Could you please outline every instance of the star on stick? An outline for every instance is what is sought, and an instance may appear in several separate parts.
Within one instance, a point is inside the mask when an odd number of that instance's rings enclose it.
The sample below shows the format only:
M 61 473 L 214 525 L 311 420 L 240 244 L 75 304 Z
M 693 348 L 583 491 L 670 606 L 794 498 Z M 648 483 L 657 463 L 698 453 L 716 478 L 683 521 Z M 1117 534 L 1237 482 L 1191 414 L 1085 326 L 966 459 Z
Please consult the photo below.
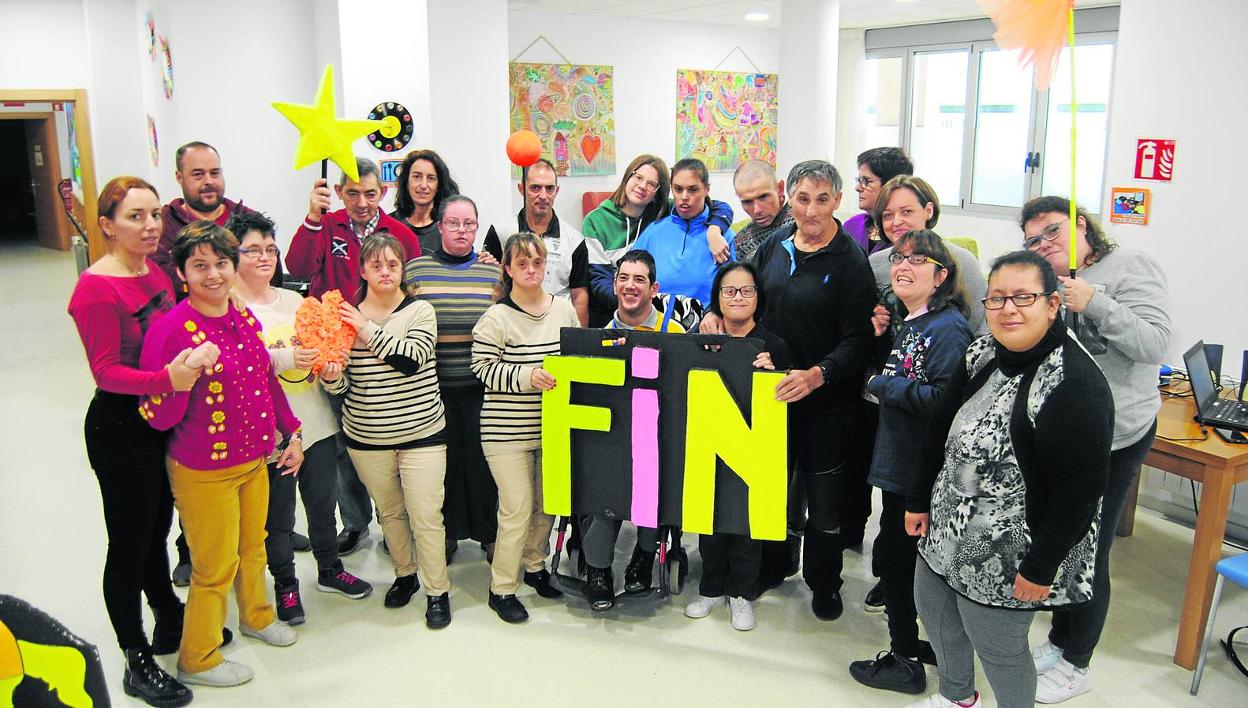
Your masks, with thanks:
M 315 105 L 306 105 L 278 102 L 271 103 L 273 107 L 297 127 L 300 133 L 294 165 L 297 170 L 318 161 L 331 160 L 353 181 L 358 181 L 359 177 L 352 145 L 355 140 L 381 128 L 384 121 L 376 120 L 343 120 L 335 116 L 333 65 L 327 65 L 319 85 Z

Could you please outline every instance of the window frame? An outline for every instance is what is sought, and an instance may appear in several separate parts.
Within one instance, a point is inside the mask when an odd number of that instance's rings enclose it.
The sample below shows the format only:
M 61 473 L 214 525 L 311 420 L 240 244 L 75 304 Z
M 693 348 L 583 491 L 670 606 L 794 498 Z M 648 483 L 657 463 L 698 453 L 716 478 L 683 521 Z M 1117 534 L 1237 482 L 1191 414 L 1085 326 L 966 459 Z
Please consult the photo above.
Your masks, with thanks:
M 974 174 L 975 138 L 978 127 L 978 87 L 983 52 L 1001 50 L 996 42 L 990 38 L 982 39 L 866 49 L 863 60 L 902 58 L 899 145 L 909 153 L 911 147 L 914 91 L 912 85 L 916 54 L 956 50 L 968 51 L 961 168 L 958 200 L 941 203 L 942 211 L 959 215 L 1008 219 L 1016 218 L 1019 208 L 971 201 Z M 1047 164 L 1047 126 L 1049 91 L 1038 92 L 1032 83 L 1027 153 L 1040 153 L 1043 166 Z M 1117 30 L 1098 29 L 1075 34 L 1075 45 L 1112 44 L 1114 51 L 1110 72 L 1111 87 L 1117 68 Z M 1043 194 L 1043 167 L 1027 174 L 1023 202 Z M 1094 204 L 1081 205 L 1091 213 L 1099 215 L 1103 199 Z M 1101 158 L 1103 176 L 1107 169 L 1108 150 Z M 1106 105 L 1107 126 L 1112 119 L 1112 105 Z M 1105 184 L 1101 184 L 1101 193 L 1105 192 Z

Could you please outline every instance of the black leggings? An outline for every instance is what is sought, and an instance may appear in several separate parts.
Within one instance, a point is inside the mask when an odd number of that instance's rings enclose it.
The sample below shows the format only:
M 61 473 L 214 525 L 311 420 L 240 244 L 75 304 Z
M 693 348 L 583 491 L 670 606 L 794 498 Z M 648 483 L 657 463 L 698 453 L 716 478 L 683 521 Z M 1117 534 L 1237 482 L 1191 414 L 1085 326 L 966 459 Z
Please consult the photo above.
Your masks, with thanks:
M 148 642 L 143 626 L 141 596 L 146 593 L 148 603 L 157 614 L 177 611 L 181 604 L 172 588 L 166 544 L 172 520 L 172 497 L 165 465 L 166 434 L 152 429 L 138 414 L 138 397 L 98 391 L 88 408 L 84 430 L 88 458 L 99 482 L 108 537 L 108 547 L 103 578 L 103 590 L 106 607 L 120 646 L 123 650 L 144 647 Z

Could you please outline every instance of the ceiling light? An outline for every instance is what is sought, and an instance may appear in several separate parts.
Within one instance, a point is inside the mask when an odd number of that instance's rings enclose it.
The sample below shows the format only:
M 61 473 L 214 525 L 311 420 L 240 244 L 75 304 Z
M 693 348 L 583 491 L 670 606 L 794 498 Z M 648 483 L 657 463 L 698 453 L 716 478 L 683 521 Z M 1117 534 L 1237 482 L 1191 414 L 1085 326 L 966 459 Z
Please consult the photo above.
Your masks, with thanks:
M 744 20 L 751 22 L 763 22 L 769 20 L 769 16 L 766 12 L 754 11 L 744 15 Z

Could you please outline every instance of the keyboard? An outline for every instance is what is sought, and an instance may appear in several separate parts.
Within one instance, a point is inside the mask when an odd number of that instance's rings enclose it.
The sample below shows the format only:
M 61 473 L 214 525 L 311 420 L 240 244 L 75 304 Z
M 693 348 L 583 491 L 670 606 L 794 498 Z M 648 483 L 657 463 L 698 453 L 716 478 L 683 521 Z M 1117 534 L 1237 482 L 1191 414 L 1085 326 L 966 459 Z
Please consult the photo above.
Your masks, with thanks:
M 1216 425 L 1225 423 L 1235 427 L 1248 428 L 1248 404 L 1229 399 L 1217 399 L 1212 404 L 1205 415 L 1206 421 L 1212 424 Z

